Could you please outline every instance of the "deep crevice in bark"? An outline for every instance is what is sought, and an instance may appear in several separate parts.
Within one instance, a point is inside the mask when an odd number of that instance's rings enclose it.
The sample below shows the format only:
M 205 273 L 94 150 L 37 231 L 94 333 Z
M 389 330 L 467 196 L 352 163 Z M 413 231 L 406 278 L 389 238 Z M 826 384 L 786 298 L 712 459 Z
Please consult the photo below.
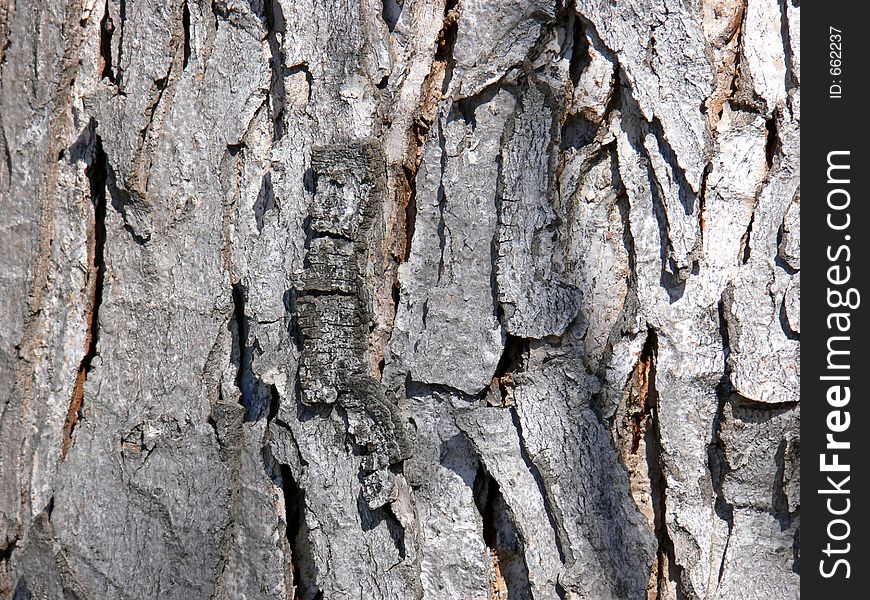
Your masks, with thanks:
M 584 147 L 592 143 L 599 131 L 600 126 L 587 119 L 582 113 L 568 113 L 561 127 L 560 136 L 560 150 L 564 152 L 569 149 L 579 150 Z
M 268 386 L 258 377 L 253 368 L 253 360 L 258 350 L 255 340 L 252 344 L 250 329 L 250 323 L 245 311 L 248 292 L 246 286 L 237 282 L 232 285 L 233 317 L 234 321 L 231 330 L 233 337 L 233 361 L 237 369 L 236 374 L 235 384 L 240 394 L 240 404 L 245 408 L 244 422 L 256 421 L 268 416 L 273 407 L 274 397 L 274 386 Z
M 444 65 L 444 77 L 442 87 L 442 92 L 446 90 L 452 78 L 453 66 L 455 62 L 453 55 L 454 48 L 458 33 L 459 7 L 459 0 L 447 0 L 445 6 L 444 20 L 442 29 L 437 38 L 436 48 L 435 61 L 440 62 Z
M 755 211 L 753 210 L 748 226 L 740 241 L 740 258 L 741 264 L 746 264 L 749 262 L 751 255 L 751 236 L 755 215 Z
M 127 0 L 119 0 L 118 14 L 120 23 L 117 25 L 118 39 L 118 55 L 115 64 L 118 65 L 115 75 L 115 84 L 117 85 L 120 95 L 126 95 L 123 90 L 123 84 L 122 84 L 124 73 L 121 62 L 124 46 L 124 40 L 125 26 L 127 18 Z
M 788 19 L 787 6 L 790 0 L 779 0 L 781 16 L 781 36 L 783 43 L 785 70 L 785 88 L 787 92 L 797 86 L 797 78 L 794 73 L 793 64 L 794 59 L 791 44 L 791 36 Z
M 728 534 L 722 554 L 718 575 L 718 581 L 722 580 L 728 548 L 733 527 L 733 506 L 725 497 L 723 487 L 724 479 L 730 471 L 730 466 L 727 459 L 725 446 L 721 438 L 721 431 L 724 418 L 724 410 L 732 392 L 730 380 L 731 369 L 728 360 L 731 351 L 724 299 L 720 301 L 718 305 L 719 326 L 724 358 L 723 373 L 716 391 L 717 395 L 717 407 L 712 426 L 711 440 L 707 447 L 708 457 L 708 469 L 710 473 L 712 486 L 716 496 L 714 505 L 714 509 L 718 517 L 727 523 L 728 529 Z
M 584 21 L 576 12 L 576 1 L 571 1 L 569 8 L 569 14 L 573 22 L 571 56 L 569 64 L 569 75 L 573 88 L 577 87 L 581 75 L 590 62 L 588 51 L 588 42 L 585 29 L 586 25 Z
M 21 576 L 18 580 L 11 600 L 32 600 L 32 595 L 29 588 L 27 583 L 25 577 Z
M 281 464 L 280 472 L 285 508 L 285 517 L 287 526 L 286 536 L 290 544 L 291 554 L 290 558 L 294 585 L 293 600 L 322 600 L 323 594 L 317 585 L 316 580 L 318 572 L 316 564 L 308 538 L 308 529 L 305 519 L 306 506 L 305 501 L 305 492 L 297 483 L 289 466 Z
M 94 217 L 90 243 L 91 263 L 88 270 L 88 284 L 91 288 L 90 311 L 88 315 L 85 353 L 80 362 L 64 427 L 61 449 L 61 456 L 64 460 L 71 446 L 73 433 L 77 422 L 83 415 L 84 387 L 93 359 L 96 355 L 99 332 L 99 309 L 102 302 L 103 283 L 105 271 L 104 250 L 106 238 L 106 191 L 108 174 L 107 161 L 100 137 L 93 133 L 97 125 L 93 122 L 90 127 L 95 138 L 93 162 L 86 168 Z
M 250 368 L 250 351 L 248 347 L 248 339 L 249 329 L 247 319 L 245 315 L 246 287 L 239 282 L 232 284 L 233 315 L 235 327 L 233 331 L 234 342 L 237 347 L 239 356 L 235 384 L 241 393 L 241 403 L 245 408 L 245 421 L 252 421 L 252 412 L 251 405 L 252 401 L 250 390 L 245 389 L 243 380 Z
M 792 524 L 799 514 L 799 508 L 793 511 L 790 510 L 789 502 L 785 490 L 785 479 L 786 453 L 788 442 L 786 439 L 781 439 L 774 457 L 776 469 L 772 507 L 773 516 L 777 519 L 783 531 L 787 530 Z M 799 440 L 797 443 L 799 449 Z
M 279 1 L 271 0 L 265 0 L 263 4 L 263 14 L 259 15 L 266 28 L 266 37 L 270 51 L 270 66 L 271 70 L 270 97 L 271 118 L 273 123 L 273 140 L 278 141 L 285 135 L 284 120 L 283 122 L 285 97 L 284 77 L 293 73 L 285 73 L 284 64 L 284 58 L 279 39 L 279 35 L 283 38 L 286 30 L 283 10 Z M 308 84 L 309 100 L 312 81 L 311 75 L 305 65 L 304 70 Z
M 655 532 L 658 543 L 656 570 L 656 597 L 666 597 L 662 593 L 667 580 L 674 582 L 677 600 L 685 599 L 684 583 L 682 576 L 683 567 L 677 564 L 674 545 L 667 528 L 666 508 L 667 504 L 667 479 L 664 471 L 662 437 L 659 418 L 659 396 L 656 384 L 656 368 L 658 352 L 658 336 L 655 329 L 649 328 L 647 341 L 649 366 L 648 375 L 648 395 L 652 418 L 652 427 L 648 429 L 646 445 L 650 482 L 650 494 L 652 498 Z
M 220 18 L 226 19 L 229 15 L 229 11 L 225 1 L 217 0 L 212 0 L 211 5 L 211 10 L 215 17 L 215 26 L 217 29 L 217 24 Z
M 527 566 L 525 560 L 523 544 L 516 529 L 509 509 L 501 493 L 498 483 L 489 473 L 480 461 L 473 488 L 475 504 L 483 522 L 483 539 L 491 555 L 495 578 L 490 583 L 490 599 L 495 600 L 520 600 L 532 597 Z
M 777 251 L 774 262 L 777 266 L 785 271 L 788 275 L 793 276 L 799 273 L 800 269 L 792 266 L 784 255 L 783 241 L 785 236 L 786 228 L 785 221 L 778 227 L 776 239 L 776 245 Z M 798 189 L 794 196 L 793 201 L 797 200 L 799 203 L 800 195 L 800 190 Z
M 685 291 L 686 283 L 686 269 L 680 269 L 675 260 L 668 213 L 665 204 L 664 193 L 650 160 L 649 153 L 640 136 L 644 133 L 635 129 L 629 132 L 629 142 L 641 158 L 646 171 L 652 203 L 654 216 L 658 224 L 661 267 L 659 284 L 666 290 L 671 305 L 681 299 Z M 683 171 L 677 163 L 675 155 L 664 135 L 662 125 L 656 120 L 654 123 L 646 123 L 646 127 L 654 134 L 659 145 L 663 148 L 662 157 L 671 169 L 675 180 L 678 186 L 681 203 L 687 215 L 694 210 L 694 202 L 687 198 L 693 194 Z M 642 114 L 639 105 L 628 88 L 619 84 L 617 87 L 622 110 L 630 114 Z
M 639 404 L 630 416 L 632 432 L 630 451 L 633 455 L 639 451 L 641 438 L 645 436 L 648 429 L 648 419 L 652 416 L 653 404 L 657 399 L 654 380 L 655 374 L 655 352 L 657 352 L 657 341 L 654 332 L 650 330 L 641 353 L 637 373 L 638 395 Z
M 112 37 L 115 29 L 113 21 L 110 15 L 109 6 L 109 0 L 106 0 L 104 10 L 105 10 L 103 18 L 100 24 L 100 53 L 102 68 L 101 73 L 101 77 L 108 78 L 111 83 L 115 85 L 115 75 L 112 62 L 111 45 Z
M 507 334 L 503 352 L 495 371 L 492 384 L 498 391 L 502 407 L 512 406 L 514 402 L 513 397 L 513 389 L 515 382 L 514 375 L 522 370 L 523 362 L 529 351 L 529 339 Z
M 146 124 L 140 131 L 140 137 L 144 145 L 155 118 L 156 113 L 163 96 L 163 94 L 167 87 L 172 70 L 170 66 L 165 76 L 154 80 L 149 94 L 149 102 L 144 112 L 148 120 Z
M 276 200 L 272 183 L 271 173 L 265 173 L 262 178 L 261 188 L 254 203 L 253 208 L 257 229 L 258 232 L 262 232 L 264 225 L 265 215 L 271 211 L 276 207 Z
M 765 155 L 768 169 L 772 168 L 778 147 L 778 135 L 776 117 L 776 110 L 773 115 L 766 119 L 765 129 L 766 129 Z
M 628 263 L 627 286 L 630 294 L 636 294 L 635 285 L 638 279 L 637 270 L 637 255 L 634 238 L 631 228 L 630 213 L 630 202 L 623 185 L 619 177 L 617 162 L 615 159 L 612 164 L 612 171 L 614 174 L 614 181 L 619 182 L 619 188 L 616 203 L 622 222 L 623 235 L 622 236 L 622 244 L 626 251 Z M 626 306 L 628 302 L 628 298 L 626 298 Z
M 405 166 L 402 167 L 404 178 L 408 185 L 408 192 L 404 215 L 405 245 L 401 262 L 407 262 L 410 256 L 413 239 L 416 227 L 417 210 L 416 191 L 416 167 L 419 167 L 419 160 L 413 170 Z M 424 132 L 419 138 L 422 147 L 422 140 L 426 137 Z M 398 298 L 394 303 L 394 307 L 398 309 Z M 421 156 L 423 152 L 417 152 Z
M 500 299 L 498 278 L 499 274 L 499 263 L 501 230 L 503 226 L 504 180 L 503 168 L 504 164 L 504 158 L 501 151 L 495 156 L 496 170 L 496 186 L 494 198 L 497 225 L 494 229 L 490 242 L 490 264 L 489 281 L 492 300 L 493 312 L 496 320 L 504 332 L 505 324 L 504 308 Z M 505 125 L 505 136 L 512 125 Z M 444 171 L 442 167 L 442 180 Z M 441 159 L 444 161 L 444 154 Z
M 0 173 L 0 189 L 7 191 L 11 188 L 12 184 L 13 167 L 11 151 L 9 146 L 4 127 L 0 123 L 0 147 L 2 147 L 3 155 L 3 164 L 5 168 L 5 173 Z M 0 53 L 0 60 L 2 60 L 2 53 Z
M 394 31 L 403 9 L 404 8 L 403 3 L 396 0 L 382 0 L 382 17 L 390 32 Z
M 360 517 L 362 531 L 367 532 L 377 528 L 381 523 L 385 524 L 400 560 L 405 560 L 407 553 L 405 534 L 405 529 L 391 508 L 389 503 L 374 509 L 370 508 L 367 504 L 364 496 L 361 492 L 357 499 L 357 510 Z M 360 482 L 363 483 L 364 477 L 361 471 L 359 476 Z M 355 455 L 359 447 L 352 441 L 355 447 Z
M 708 162 L 703 169 L 701 183 L 697 198 L 698 202 L 698 218 L 699 236 L 695 252 L 697 257 L 702 257 L 704 250 L 704 237 L 707 225 L 705 218 L 706 199 L 708 178 L 713 166 Z
M 800 333 L 799 333 L 793 329 L 788 319 L 788 316 L 784 299 L 779 305 L 778 317 L 780 325 L 787 339 L 795 341 L 800 341 Z M 773 301 L 776 301 L 774 297 Z
M 182 8 L 183 47 L 183 55 L 182 70 L 186 70 L 191 54 L 191 40 L 190 27 L 191 27 L 189 6 L 186 0 L 185 1 Z
M 697 196 L 686 178 L 685 172 L 679 164 L 677 156 L 665 134 L 665 130 L 659 118 L 655 117 L 650 124 L 650 130 L 654 135 L 661 150 L 661 155 L 670 168 L 674 180 L 679 190 L 678 194 L 680 202 L 687 216 L 694 213 L 696 206 Z
M 405 529 L 399 519 L 393 511 L 389 503 L 382 508 L 387 517 L 386 521 L 390 534 L 391 538 L 396 546 L 400 560 L 404 561 L 407 556 L 407 552 L 405 536 Z
M 657 221 L 660 240 L 660 249 L 661 267 L 660 284 L 667 292 L 671 304 L 682 298 L 685 291 L 685 281 L 680 278 L 679 270 L 673 258 L 673 247 L 669 235 L 670 227 L 667 213 L 662 196 L 663 192 L 656 179 L 651 166 L 647 162 L 648 181 L 649 181 L 654 214 Z
M 0 548 L 0 565 L 8 566 L 11 560 L 12 556 L 17 548 L 17 544 L 18 542 L 17 538 L 12 538 L 14 539 L 9 540 L 4 547 Z M 1 570 L 0 574 L 2 574 Z

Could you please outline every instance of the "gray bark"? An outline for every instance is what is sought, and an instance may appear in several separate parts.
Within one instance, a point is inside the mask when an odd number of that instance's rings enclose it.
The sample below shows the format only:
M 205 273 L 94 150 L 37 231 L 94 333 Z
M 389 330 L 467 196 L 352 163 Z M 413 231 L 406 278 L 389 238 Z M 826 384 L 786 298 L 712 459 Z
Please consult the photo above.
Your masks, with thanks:
M 292 0 L 0 0 L 0 551 L 0 597 L 64 599 L 766 599 L 799 597 L 799 3 L 795 0 L 510 0 L 300 1 Z

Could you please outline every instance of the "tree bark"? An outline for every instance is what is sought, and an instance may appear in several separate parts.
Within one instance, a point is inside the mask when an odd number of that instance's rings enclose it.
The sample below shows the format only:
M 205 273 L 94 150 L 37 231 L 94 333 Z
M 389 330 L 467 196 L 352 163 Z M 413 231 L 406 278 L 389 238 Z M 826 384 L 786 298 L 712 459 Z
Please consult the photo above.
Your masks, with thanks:
M 799 2 L 795 0 L 404 0 L 171 0 L 0 0 L 0 319 L 0 597 L 64 599 L 769 599 L 799 596 Z

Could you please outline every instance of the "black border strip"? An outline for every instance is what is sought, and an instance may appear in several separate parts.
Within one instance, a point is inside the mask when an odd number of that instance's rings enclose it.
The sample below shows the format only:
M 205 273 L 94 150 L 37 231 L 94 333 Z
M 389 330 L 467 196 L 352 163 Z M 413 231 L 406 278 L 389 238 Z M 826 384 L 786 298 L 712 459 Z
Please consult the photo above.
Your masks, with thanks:
M 868 343 L 867 318 L 870 289 L 866 286 L 870 218 L 867 207 L 867 182 L 870 176 L 867 159 L 868 138 L 866 128 L 868 98 L 864 92 L 870 33 L 862 16 L 864 2 L 833 0 L 802 5 L 801 51 L 802 107 L 801 139 L 802 305 L 801 443 L 802 517 L 800 532 L 801 589 L 806 598 L 862 599 L 869 597 L 870 567 L 868 563 L 867 491 L 870 474 L 870 435 L 865 428 L 868 416 L 864 356 Z M 800 0 L 779 0 L 796 6 Z M 829 446 L 828 434 L 835 443 Z

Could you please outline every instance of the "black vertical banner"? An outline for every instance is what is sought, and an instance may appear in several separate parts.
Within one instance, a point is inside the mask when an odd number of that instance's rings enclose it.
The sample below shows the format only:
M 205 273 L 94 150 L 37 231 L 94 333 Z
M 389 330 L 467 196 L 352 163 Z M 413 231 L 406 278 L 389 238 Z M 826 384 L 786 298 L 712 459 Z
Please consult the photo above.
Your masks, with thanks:
M 863 15 L 866 3 L 841 0 L 803 4 L 801 20 L 801 232 L 802 293 L 801 370 L 801 482 L 800 573 L 804 598 L 869 598 L 870 575 L 867 489 L 870 482 L 870 432 L 868 428 L 868 396 L 864 387 L 870 372 L 864 357 L 868 343 L 867 313 L 870 308 L 867 259 L 870 242 L 867 185 L 870 174 L 866 125 L 868 100 L 865 90 L 870 33 Z M 797 5 L 799 0 L 780 0 Z

